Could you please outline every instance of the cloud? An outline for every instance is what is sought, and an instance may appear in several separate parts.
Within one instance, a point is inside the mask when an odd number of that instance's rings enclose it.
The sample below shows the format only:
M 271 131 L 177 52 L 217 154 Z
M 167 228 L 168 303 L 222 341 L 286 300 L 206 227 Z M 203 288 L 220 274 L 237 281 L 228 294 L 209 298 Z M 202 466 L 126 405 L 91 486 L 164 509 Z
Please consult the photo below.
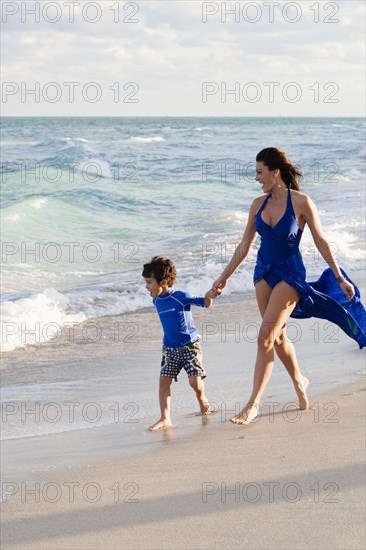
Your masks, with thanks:
M 226 81 L 229 87 L 234 82 L 288 82 L 295 79 L 300 85 L 307 86 L 314 82 L 336 81 L 348 95 L 351 81 L 355 89 L 363 90 L 364 40 L 364 24 L 365 6 L 362 1 L 314 2 L 288 2 L 272 3 L 274 21 L 270 22 L 268 2 L 210 2 L 210 8 L 219 11 L 203 22 L 202 13 L 206 3 L 197 1 L 168 2 L 161 0 L 129 2 L 88 2 L 84 0 L 74 9 L 72 22 L 67 2 L 58 2 L 59 10 L 52 8 L 53 2 L 40 2 L 40 19 L 38 23 L 29 11 L 34 2 L 3 2 L 9 12 L 16 3 L 19 9 L 17 13 L 8 14 L 3 26 L 2 41 L 3 81 L 40 82 L 78 80 L 82 83 L 96 81 L 107 87 L 117 81 L 122 83 L 134 81 L 144 87 L 144 98 L 151 97 L 151 115 L 166 111 L 168 99 L 184 90 L 185 103 L 179 99 L 179 110 L 183 104 L 184 111 L 175 114 L 199 114 L 203 107 L 199 92 L 203 81 Z M 357 92 L 348 108 L 355 116 L 363 112 L 362 92 Z M 222 23 L 224 4 L 228 9 L 239 5 L 239 17 L 227 15 L 227 23 Z M 4 106 L 14 115 L 17 107 L 15 97 Z M 300 114 L 311 114 L 311 104 L 305 106 L 297 105 Z M 217 108 L 227 115 L 227 107 L 217 104 Z M 296 17 L 296 8 L 301 16 L 296 23 L 289 22 Z M 261 15 L 256 23 L 248 22 L 257 14 Z M 57 15 L 61 15 L 57 22 L 49 22 Z M 270 113 L 273 106 L 267 105 Z

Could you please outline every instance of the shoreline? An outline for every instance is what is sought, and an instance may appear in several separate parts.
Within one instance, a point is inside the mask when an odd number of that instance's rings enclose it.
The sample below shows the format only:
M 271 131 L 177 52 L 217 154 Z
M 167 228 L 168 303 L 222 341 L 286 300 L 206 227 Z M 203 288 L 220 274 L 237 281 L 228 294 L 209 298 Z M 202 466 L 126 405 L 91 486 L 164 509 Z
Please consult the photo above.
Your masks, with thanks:
M 41 342 L 40 334 L 42 325 L 36 330 L 29 330 L 29 336 L 30 342 L 23 347 L 18 347 L 8 351 L 0 350 L 0 372 L 14 364 L 19 367 L 26 364 L 30 358 L 32 364 L 34 359 L 43 358 L 48 352 L 52 356 L 56 348 L 63 353 L 62 345 L 82 344 L 84 349 L 104 343 L 122 343 L 129 344 L 136 343 L 136 337 L 138 333 L 138 343 L 140 347 L 147 338 L 152 338 L 152 341 L 156 341 L 156 334 L 160 335 L 160 340 L 163 334 L 159 323 L 153 318 L 156 313 L 153 303 L 148 307 L 143 307 L 136 310 L 127 311 L 117 315 L 108 315 L 88 318 L 80 322 L 57 324 L 59 331 L 56 336 Z M 233 308 L 237 302 L 249 307 L 256 322 L 260 319 L 255 296 L 254 286 L 251 290 L 240 291 L 234 290 L 227 294 L 222 295 L 214 301 L 213 310 L 217 309 L 217 305 L 226 306 L 231 303 Z M 361 301 L 365 302 L 366 290 L 366 274 L 361 270 L 355 270 L 348 273 L 350 279 L 356 282 L 361 294 Z M 152 324 L 155 332 L 143 330 L 143 324 Z M 193 308 L 194 317 L 200 316 L 199 308 Z M 43 326 L 42 331 L 50 324 L 46 322 Z M 318 323 L 325 320 L 313 318 Z M 216 322 L 220 321 L 218 312 Z M 71 353 L 71 347 L 66 353 Z M 291 317 L 288 322 L 294 321 Z M 30 357 L 24 357 L 28 353 Z M 246 317 L 246 322 L 250 321 Z M 143 321 L 145 315 L 145 323 Z M 144 349 L 148 349 L 145 345 Z
M 126 338 L 116 342 L 112 332 L 100 342 L 84 342 L 76 337 L 73 342 L 51 342 L 13 353 L 12 362 L 2 366 L 2 445 L 5 468 L 8 478 L 22 473 L 25 478 L 43 470 L 48 471 L 64 465 L 75 467 L 116 456 L 127 456 L 153 451 L 165 436 L 153 434 L 146 429 L 159 418 L 158 379 L 160 370 L 162 329 L 156 312 L 152 310 L 111 318 L 99 318 L 102 329 L 108 329 L 116 322 L 127 328 L 123 334 Z M 256 341 L 260 320 L 253 293 L 250 298 L 218 300 L 211 309 L 194 308 L 193 316 L 202 338 L 203 364 L 208 374 L 205 384 L 207 397 L 218 414 L 212 415 L 212 424 L 216 423 L 219 415 L 232 416 L 243 407 L 250 395 L 256 350 Z M 301 370 L 310 380 L 308 393 L 312 401 L 322 394 L 325 388 L 334 389 L 348 386 L 364 377 L 364 351 L 359 350 L 357 343 L 325 321 L 314 319 L 299 320 L 291 319 L 288 323 L 288 334 L 295 344 Z M 200 429 L 199 409 L 195 396 L 188 384 L 186 374 L 181 372 L 178 383 L 172 385 L 172 421 L 177 427 L 177 437 L 189 437 Z M 262 405 L 278 411 L 279 404 L 287 404 L 290 414 L 297 406 L 296 395 L 287 373 L 277 358 L 271 378 L 263 396 Z M 138 329 L 133 334 L 130 327 Z

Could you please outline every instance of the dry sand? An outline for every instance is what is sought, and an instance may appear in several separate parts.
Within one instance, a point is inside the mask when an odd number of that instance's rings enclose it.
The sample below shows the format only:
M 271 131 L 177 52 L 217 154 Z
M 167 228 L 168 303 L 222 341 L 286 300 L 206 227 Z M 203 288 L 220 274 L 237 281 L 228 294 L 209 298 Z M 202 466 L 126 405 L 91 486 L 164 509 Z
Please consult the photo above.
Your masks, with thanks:
M 296 422 L 279 407 L 275 415 L 265 410 L 259 422 L 247 427 L 239 427 L 227 422 L 203 422 L 201 431 L 190 438 L 180 439 L 172 434 L 166 433 L 166 445 L 149 453 L 87 468 L 64 469 L 35 483 L 18 484 L 18 491 L 2 505 L 2 548 L 31 549 L 212 549 L 364 549 L 366 540 L 364 527 L 365 495 L 364 489 L 365 397 L 363 384 L 359 382 L 320 397 L 312 410 L 302 414 Z

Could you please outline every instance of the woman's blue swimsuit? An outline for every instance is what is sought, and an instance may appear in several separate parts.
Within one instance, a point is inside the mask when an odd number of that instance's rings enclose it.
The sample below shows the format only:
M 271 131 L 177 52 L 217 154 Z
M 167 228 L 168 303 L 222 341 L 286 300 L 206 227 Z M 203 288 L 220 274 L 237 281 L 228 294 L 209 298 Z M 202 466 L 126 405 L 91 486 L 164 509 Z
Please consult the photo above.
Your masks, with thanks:
M 351 300 L 347 300 L 330 268 L 326 269 L 316 282 L 306 283 L 306 270 L 299 250 L 299 246 L 302 234 L 293 209 L 290 188 L 288 192 L 286 211 L 282 217 L 273 228 L 262 220 L 261 214 L 268 201 L 270 194 L 264 200 L 256 216 L 256 229 L 261 237 L 261 243 L 254 272 L 254 285 L 263 278 L 273 289 L 282 280 L 295 288 L 300 293 L 300 299 L 290 317 L 295 318 L 306 318 L 315 317 L 327 320 L 338 325 L 347 335 L 356 340 L 360 348 L 366 346 L 366 312 L 361 302 L 359 290 L 342 269 L 340 270 L 347 280 L 353 284 L 355 291 L 355 295 Z

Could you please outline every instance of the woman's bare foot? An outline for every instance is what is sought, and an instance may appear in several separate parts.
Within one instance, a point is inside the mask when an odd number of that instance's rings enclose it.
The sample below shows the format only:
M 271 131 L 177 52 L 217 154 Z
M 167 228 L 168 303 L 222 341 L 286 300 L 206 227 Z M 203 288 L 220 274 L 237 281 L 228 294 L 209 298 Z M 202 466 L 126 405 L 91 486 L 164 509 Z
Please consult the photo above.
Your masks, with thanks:
M 299 406 L 300 410 L 307 410 L 309 407 L 309 400 L 306 394 L 306 390 L 309 384 L 309 379 L 303 376 L 302 378 L 302 382 L 299 386 L 295 386 L 295 389 L 299 399 Z
M 231 417 L 230 421 L 237 424 L 246 425 L 253 421 L 257 416 L 258 415 L 258 411 L 259 405 L 256 403 L 250 403 L 252 404 L 247 404 L 240 412 L 232 418 Z
M 170 420 L 164 419 L 159 419 L 156 423 L 149 427 L 150 432 L 151 431 L 155 431 L 160 429 L 164 429 L 172 426 L 172 422 Z

